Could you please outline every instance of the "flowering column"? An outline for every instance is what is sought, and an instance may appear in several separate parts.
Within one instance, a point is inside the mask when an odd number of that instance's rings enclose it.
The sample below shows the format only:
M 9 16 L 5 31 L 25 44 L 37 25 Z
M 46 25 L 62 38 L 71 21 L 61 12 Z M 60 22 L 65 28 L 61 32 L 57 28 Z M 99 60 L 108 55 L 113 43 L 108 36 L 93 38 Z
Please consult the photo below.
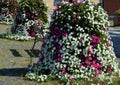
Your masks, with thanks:
M 120 73 L 117 62 L 115 60 L 116 56 L 115 56 L 109 34 L 108 33 L 108 16 L 102 8 L 97 6 L 90 0 L 85 0 L 87 1 L 80 0 L 80 2 L 76 0 L 70 0 L 71 3 L 68 2 L 69 0 L 67 2 L 63 2 L 56 5 L 56 10 L 55 8 L 52 16 L 52 20 L 49 28 L 50 32 L 45 35 L 39 56 L 39 60 L 37 64 L 32 68 L 37 70 L 34 71 L 27 74 L 28 79 L 35 78 L 32 80 L 38 80 L 42 81 L 41 79 L 45 76 L 54 78 L 53 77 L 53 75 L 56 79 L 56 77 L 62 81 L 73 84 L 73 83 L 76 85 L 80 85 L 82 80 L 83 81 L 91 81 L 95 79 L 96 81 L 96 79 L 101 82 L 97 82 L 99 83 L 104 81 L 105 80 L 109 82 L 107 83 L 112 83 L 111 81 L 113 76 L 111 74 L 118 71 Z M 36 74 L 38 79 L 36 79 Z

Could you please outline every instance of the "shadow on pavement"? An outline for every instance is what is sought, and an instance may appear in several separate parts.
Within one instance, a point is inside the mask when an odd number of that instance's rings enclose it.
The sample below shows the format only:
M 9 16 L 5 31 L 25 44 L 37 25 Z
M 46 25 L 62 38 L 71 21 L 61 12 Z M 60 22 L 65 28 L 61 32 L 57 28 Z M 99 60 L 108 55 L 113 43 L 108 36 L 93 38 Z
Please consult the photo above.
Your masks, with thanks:
M 25 53 L 26 51 L 28 55 L 32 57 L 38 57 L 39 54 L 39 50 L 35 49 L 33 50 L 25 50 Z
M 28 70 L 27 68 L 2 68 L 4 69 L 0 69 L 0 76 L 15 76 L 13 77 L 17 76 L 21 76 L 25 75 Z
M 23 50 L 31 57 L 38 57 L 39 53 L 39 50 L 37 49 L 32 49 L 34 50 L 28 49 Z M 22 56 L 17 49 L 10 49 L 10 50 L 14 57 L 22 57 Z
M 15 49 L 10 49 L 10 50 L 14 56 L 15 57 L 21 57 L 21 56 L 17 50 Z

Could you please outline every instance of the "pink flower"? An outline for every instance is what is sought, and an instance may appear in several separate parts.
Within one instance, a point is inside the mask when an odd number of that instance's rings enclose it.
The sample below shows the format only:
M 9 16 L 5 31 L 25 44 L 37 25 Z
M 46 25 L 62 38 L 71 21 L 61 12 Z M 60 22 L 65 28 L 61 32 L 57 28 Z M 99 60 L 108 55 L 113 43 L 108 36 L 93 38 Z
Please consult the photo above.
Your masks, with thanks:
M 84 62 L 88 65 L 90 65 L 90 60 L 88 59 Z
M 80 67 L 84 66 L 85 63 L 83 61 L 80 65 Z
M 77 0 L 72 0 L 72 1 L 76 6 L 78 4 Z
M 82 39 L 80 39 L 79 42 L 82 43 Z
M 62 47 L 59 45 L 57 45 L 56 48 L 59 49 Z
M 92 60 L 92 57 L 87 58 L 90 60 Z
M 31 19 L 34 19 L 36 17 L 33 15 L 32 14 Z
M 104 82 L 100 82 L 100 85 L 105 85 L 105 83 Z
M 30 17 L 30 13 L 26 13 L 26 16 L 29 17 Z
M 62 74 L 64 74 L 65 76 L 66 72 L 65 68 L 62 68 Z
M 99 39 L 98 37 L 97 43 L 100 43 L 101 41 L 100 37 Z
M 72 35 L 76 34 L 76 32 L 71 32 Z
M 91 45 L 89 49 L 91 52 L 93 49 Z
M 39 22 L 34 23 L 35 26 L 41 26 L 43 25 Z
M 80 3 L 84 3 L 85 1 L 84 0 L 80 0 Z
M 107 72 L 112 72 L 111 68 L 110 67 L 109 65 L 107 68 Z
M 32 25 L 31 27 L 27 29 L 28 35 L 32 37 L 35 37 L 36 33 L 34 29 L 33 27 L 32 29 Z
M 98 76 L 97 72 L 92 78 L 94 79 L 94 78 L 98 77 Z
M 75 79 L 73 78 L 69 78 L 70 82 L 74 82 Z
M 5 14 L 2 14 L 2 17 L 5 17 Z
M 57 60 L 55 61 L 60 62 L 62 60 L 61 57 L 59 57 L 55 59 Z
M 77 18 L 75 14 L 73 16 L 74 21 L 77 21 Z
M 50 29 L 52 33 L 52 34 L 56 36 L 56 38 L 60 38 L 62 35 L 62 33 L 60 29 L 58 28 L 60 27 L 53 27 L 55 28 L 50 28 Z
M 94 60 L 92 66 L 95 68 L 102 68 L 102 65 L 98 63 L 95 63 Z
M 58 10 L 58 6 L 55 6 L 54 9 L 54 11 L 57 11 Z
M 102 72 L 96 68 L 95 67 L 95 72 L 98 74 Z
M 67 33 L 63 33 L 63 38 L 67 37 Z
M 96 43 L 96 44 L 101 42 L 101 41 L 100 37 L 93 35 L 91 36 L 91 40 L 92 38 L 91 43 Z
M 80 64 L 80 67 L 84 66 L 82 65 L 84 64 Z

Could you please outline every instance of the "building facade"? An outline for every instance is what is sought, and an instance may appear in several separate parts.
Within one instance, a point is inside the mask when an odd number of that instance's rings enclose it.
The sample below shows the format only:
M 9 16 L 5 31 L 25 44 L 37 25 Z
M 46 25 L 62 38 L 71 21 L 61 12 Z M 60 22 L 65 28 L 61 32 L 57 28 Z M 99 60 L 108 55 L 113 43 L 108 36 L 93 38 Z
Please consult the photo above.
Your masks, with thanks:
M 120 10 L 120 0 L 103 0 L 103 7 L 107 12 L 109 15 L 113 15 L 117 13 L 116 12 L 119 8 Z

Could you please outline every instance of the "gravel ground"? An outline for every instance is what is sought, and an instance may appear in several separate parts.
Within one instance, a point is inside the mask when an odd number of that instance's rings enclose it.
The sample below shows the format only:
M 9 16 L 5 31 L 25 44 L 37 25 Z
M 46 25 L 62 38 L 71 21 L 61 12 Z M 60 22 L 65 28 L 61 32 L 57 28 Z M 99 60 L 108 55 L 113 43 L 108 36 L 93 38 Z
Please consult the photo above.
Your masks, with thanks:
M 29 65 L 30 61 L 30 57 L 33 57 L 33 62 L 37 62 L 38 58 L 38 55 L 40 47 L 42 42 L 37 43 L 34 50 L 32 52 L 31 50 L 32 44 L 33 46 L 33 41 L 16 41 L 12 40 L 0 39 L 0 85 L 48 85 L 53 85 L 53 83 L 51 84 L 49 81 L 49 84 L 47 83 L 42 83 L 42 84 L 31 81 L 25 80 L 23 76 L 26 72 L 27 71 L 26 67 Z M 120 54 L 120 44 L 119 46 L 120 42 L 120 29 L 114 28 L 116 29 L 110 28 L 110 31 L 109 32 L 111 36 L 113 42 L 113 46 L 116 54 L 118 57 Z M 5 33 L 9 31 L 10 25 L 6 25 L 0 24 L 0 30 L 1 28 L 0 34 Z M 54 85 L 56 85 L 55 83 Z

